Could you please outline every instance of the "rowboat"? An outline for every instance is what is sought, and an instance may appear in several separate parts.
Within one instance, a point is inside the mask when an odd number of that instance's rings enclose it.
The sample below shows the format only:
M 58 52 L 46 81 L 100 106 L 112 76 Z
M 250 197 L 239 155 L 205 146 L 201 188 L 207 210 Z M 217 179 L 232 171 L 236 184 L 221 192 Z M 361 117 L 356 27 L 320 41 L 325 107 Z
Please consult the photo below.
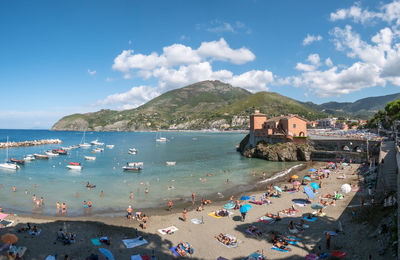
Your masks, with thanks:
M 176 162 L 174 161 L 167 161 L 166 164 L 168 166 L 172 166 L 176 165 Z
M 26 164 L 25 163 L 25 161 L 23 160 L 19 160 L 14 158 L 10 158 L 10 162 L 22 165 Z
M 75 162 L 70 162 L 69 165 L 65 166 L 69 169 L 74 170 L 82 170 L 83 167 L 79 164 L 81 163 Z
M 37 154 L 33 154 L 33 156 L 37 159 L 49 159 L 49 156 L 47 155 Z

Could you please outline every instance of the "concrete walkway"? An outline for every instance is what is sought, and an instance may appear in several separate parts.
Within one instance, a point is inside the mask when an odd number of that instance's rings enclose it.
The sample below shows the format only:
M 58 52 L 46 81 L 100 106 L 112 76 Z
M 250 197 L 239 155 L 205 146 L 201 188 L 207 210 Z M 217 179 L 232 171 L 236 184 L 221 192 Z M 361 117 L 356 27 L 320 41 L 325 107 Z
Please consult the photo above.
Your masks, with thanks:
M 380 151 L 379 161 L 384 163 L 380 163 L 377 184 L 376 190 L 378 197 L 383 196 L 385 192 L 397 191 L 397 169 L 396 150 L 395 145 L 393 141 L 386 141 L 381 147 L 381 153 Z

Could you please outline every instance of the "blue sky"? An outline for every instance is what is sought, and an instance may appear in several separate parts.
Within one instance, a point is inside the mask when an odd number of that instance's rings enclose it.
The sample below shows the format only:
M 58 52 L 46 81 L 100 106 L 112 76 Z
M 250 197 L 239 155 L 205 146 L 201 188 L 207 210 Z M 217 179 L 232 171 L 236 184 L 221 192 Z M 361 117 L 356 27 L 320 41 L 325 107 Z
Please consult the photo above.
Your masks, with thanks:
M 0 128 L 48 128 L 61 117 L 70 113 L 96 111 L 102 108 L 122 109 L 135 107 L 166 91 L 205 79 L 217 79 L 254 91 L 273 91 L 299 100 L 320 103 L 330 101 L 353 101 L 364 97 L 390 94 L 399 92 L 400 78 L 400 55 L 399 46 L 400 5 L 398 1 L 292 1 L 106 1 L 0 1 L 0 89 L 3 97 L 0 103 Z

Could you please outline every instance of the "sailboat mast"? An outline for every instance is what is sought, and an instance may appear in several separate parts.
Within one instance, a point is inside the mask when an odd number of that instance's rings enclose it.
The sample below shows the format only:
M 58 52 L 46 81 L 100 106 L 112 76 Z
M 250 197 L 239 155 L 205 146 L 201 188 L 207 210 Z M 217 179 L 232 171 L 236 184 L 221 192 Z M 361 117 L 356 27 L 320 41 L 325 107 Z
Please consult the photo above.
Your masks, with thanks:
M 7 136 L 6 152 L 6 161 L 8 161 L 8 151 L 9 141 L 9 137 Z

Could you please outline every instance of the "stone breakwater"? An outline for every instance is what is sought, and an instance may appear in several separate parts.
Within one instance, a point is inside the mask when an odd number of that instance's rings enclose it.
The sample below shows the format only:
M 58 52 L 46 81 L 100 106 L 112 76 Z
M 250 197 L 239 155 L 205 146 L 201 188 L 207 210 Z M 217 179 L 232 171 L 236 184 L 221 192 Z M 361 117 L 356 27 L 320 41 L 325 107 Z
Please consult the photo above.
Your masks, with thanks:
M 19 147 L 35 146 L 39 145 L 54 144 L 61 144 L 62 142 L 62 140 L 58 139 L 45 139 L 43 140 L 24 141 L 22 142 L 1 142 L 0 145 L 0 149 L 4 148 Z

